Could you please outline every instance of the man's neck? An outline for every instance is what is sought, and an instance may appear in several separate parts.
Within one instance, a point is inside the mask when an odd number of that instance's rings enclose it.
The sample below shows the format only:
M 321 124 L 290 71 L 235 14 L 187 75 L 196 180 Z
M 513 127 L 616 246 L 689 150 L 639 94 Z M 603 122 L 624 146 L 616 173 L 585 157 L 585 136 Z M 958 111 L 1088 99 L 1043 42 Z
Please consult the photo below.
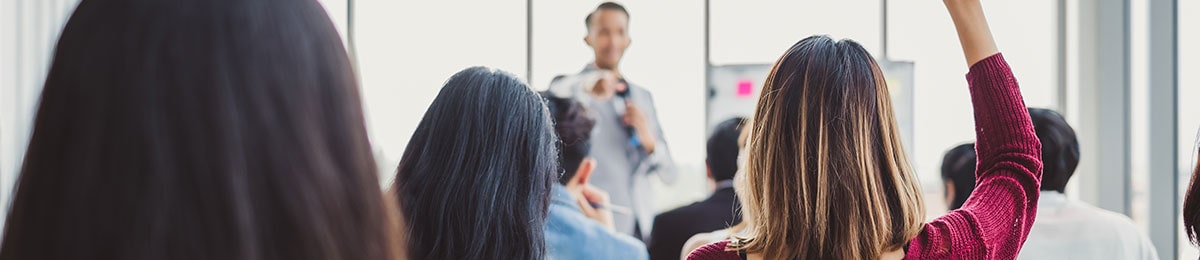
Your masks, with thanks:
M 602 67 L 597 64 L 593 62 L 592 66 L 598 69 L 607 70 L 611 72 L 618 78 L 622 78 L 622 76 L 617 66 L 613 66 L 610 68 Z

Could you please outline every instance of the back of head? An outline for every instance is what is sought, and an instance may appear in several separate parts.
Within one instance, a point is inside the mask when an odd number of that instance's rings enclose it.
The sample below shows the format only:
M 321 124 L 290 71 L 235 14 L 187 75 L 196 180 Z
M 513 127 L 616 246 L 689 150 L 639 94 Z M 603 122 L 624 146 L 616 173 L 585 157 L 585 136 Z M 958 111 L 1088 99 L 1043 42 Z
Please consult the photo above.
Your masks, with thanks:
M 707 141 L 706 147 L 707 151 L 707 157 L 706 161 L 708 165 L 714 180 L 718 181 L 731 180 L 738 170 L 739 137 L 741 136 L 743 125 L 746 121 L 744 118 L 739 117 L 722 121 L 716 128 L 713 134 Z
M 409 257 L 413 259 L 541 259 L 545 250 L 543 233 L 556 164 L 555 137 L 546 107 L 541 97 L 510 73 L 483 67 L 472 67 L 456 73 L 446 83 L 420 122 L 400 161 L 394 186 L 409 229 L 408 245 Z
M 573 178 L 584 159 L 589 157 L 591 132 L 594 126 L 595 122 L 581 103 L 573 99 L 553 96 L 546 91 L 543 95 L 547 101 L 547 106 L 554 122 L 555 131 L 561 141 L 556 144 L 559 152 L 558 182 L 565 185 Z
M 1064 192 L 1066 186 L 1078 165 L 1080 158 L 1079 144 L 1074 131 L 1060 114 L 1052 110 L 1037 108 L 1028 108 L 1036 134 L 1042 144 L 1042 158 L 1044 166 L 1042 177 L 1041 190 Z
M 950 210 L 961 208 L 966 199 L 970 196 L 974 189 L 975 183 L 976 151 L 973 143 L 968 143 L 954 147 L 945 154 L 942 162 L 941 171 L 941 176 L 943 180 L 953 183 L 953 192 L 954 196 L 948 206 Z
M 591 12 L 585 17 L 585 27 L 590 30 L 593 17 L 595 16 L 597 12 L 604 11 L 613 11 L 622 13 L 627 19 L 631 18 L 629 13 L 627 9 L 622 5 L 618 3 L 614 2 L 604 2 L 599 5 Z
M 320 4 L 311 0 L 189 0 L 184 1 L 82 0 L 61 35 L 45 85 L 6 228 L 0 259 L 391 259 L 395 227 L 380 187 L 365 130 L 357 85 L 338 34 Z
M 900 249 L 922 229 L 924 207 L 916 180 L 907 164 L 883 75 L 872 57 L 861 45 L 849 40 L 836 41 L 826 36 L 811 36 L 795 44 L 776 62 L 765 83 L 755 112 L 748 151 L 745 209 L 750 220 L 752 233 L 735 247 L 762 254 L 766 259 L 859 259 L 878 258 L 883 252 Z

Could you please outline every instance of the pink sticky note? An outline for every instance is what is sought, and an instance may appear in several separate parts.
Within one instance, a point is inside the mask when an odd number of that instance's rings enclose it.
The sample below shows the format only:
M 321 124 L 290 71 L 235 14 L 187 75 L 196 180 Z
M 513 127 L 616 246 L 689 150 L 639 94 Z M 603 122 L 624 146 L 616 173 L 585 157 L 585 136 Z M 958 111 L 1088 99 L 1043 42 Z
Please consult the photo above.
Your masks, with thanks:
M 737 86 L 737 96 L 740 98 L 744 98 L 751 97 L 753 93 L 753 81 L 750 79 L 739 79 Z

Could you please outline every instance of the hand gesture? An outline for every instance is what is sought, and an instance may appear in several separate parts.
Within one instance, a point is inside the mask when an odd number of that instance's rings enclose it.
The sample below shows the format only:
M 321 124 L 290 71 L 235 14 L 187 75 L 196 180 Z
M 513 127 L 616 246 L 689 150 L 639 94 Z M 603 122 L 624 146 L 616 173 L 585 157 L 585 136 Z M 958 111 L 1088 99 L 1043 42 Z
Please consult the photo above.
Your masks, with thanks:
M 581 210 L 586 217 L 594 220 L 606 228 L 611 231 L 616 230 L 613 221 L 613 215 L 612 211 L 602 206 L 609 205 L 610 201 L 608 193 L 591 185 L 584 185 L 581 190 L 582 195 L 577 198 L 577 201 Z

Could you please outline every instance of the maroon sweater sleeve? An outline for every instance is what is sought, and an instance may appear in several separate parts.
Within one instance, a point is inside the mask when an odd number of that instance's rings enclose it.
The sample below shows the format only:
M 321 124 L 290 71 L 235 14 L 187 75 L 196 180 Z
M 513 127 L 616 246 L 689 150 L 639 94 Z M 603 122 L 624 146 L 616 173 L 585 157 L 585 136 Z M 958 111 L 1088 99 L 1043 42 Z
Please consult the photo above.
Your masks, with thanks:
M 730 241 L 728 240 L 724 240 L 704 245 L 698 248 L 689 253 L 686 260 L 741 260 L 741 258 L 737 251 L 730 251 L 726 249 Z
M 905 259 L 1014 259 L 1026 239 L 1035 217 L 1042 168 L 1040 142 L 1036 136 L 1018 85 L 1008 65 L 1001 54 L 996 54 L 972 65 L 967 75 L 974 109 L 977 154 L 976 187 L 963 207 L 927 223 L 921 233 L 911 241 Z

